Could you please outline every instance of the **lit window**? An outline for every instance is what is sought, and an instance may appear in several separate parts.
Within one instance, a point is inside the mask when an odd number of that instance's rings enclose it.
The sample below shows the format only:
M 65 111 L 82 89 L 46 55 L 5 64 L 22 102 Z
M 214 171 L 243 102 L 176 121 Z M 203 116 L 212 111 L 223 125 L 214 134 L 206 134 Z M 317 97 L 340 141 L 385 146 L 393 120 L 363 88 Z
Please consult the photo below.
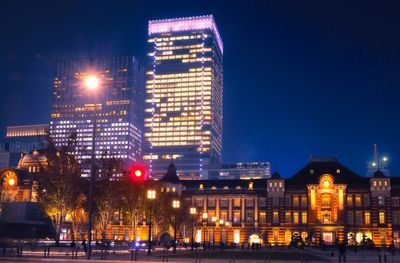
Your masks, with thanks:
M 384 211 L 380 211 L 379 214 L 379 224 L 385 224 L 385 212 Z
M 273 211 L 273 223 L 279 223 L 279 211 Z
M 352 195 L 348 195 L 347 198 L 347 206 L 352 207 L 353 205 L 353 200 Z
M 298 224 L 299 222 L 299 213 L 298 212 L 294 212 L 293 215 L 293 222 L 294 224 Z
M 302 223 L 305 224 L 307 223 L 307 212 L 302 212 Z
M 361 205 L 361 196 L 360 195 L 356 195 L 355 198 L 355 205 L 358 207 L 362 206 Z
M 232 216 L 234 216 L 233 220 L 235 224 L 240 223 L 240 211 L 234 211 L 234 215 Z
M 370 212 L 368 211 L 366 211 L 364 215 L 365 215 L 365 224 L 370 224 L 371 220 L 370 222 Z
M 266 222 L 266 212 L 260 212 L 259 215 L 259 221 L 261 224 L 265 224 Z
M 296 194 L 294 197 L 293 195 L 293 205 L 294 207 L 298 207 L 299 205 L 299 198 Z
M 285 212 L 285 222 L 287 223 L 291 223 L 291 212 Z
M 240 231 L 239 229 L 235 229 L 234 232 L 234 242 L 235 244 L 239 244 L 240 242 Z

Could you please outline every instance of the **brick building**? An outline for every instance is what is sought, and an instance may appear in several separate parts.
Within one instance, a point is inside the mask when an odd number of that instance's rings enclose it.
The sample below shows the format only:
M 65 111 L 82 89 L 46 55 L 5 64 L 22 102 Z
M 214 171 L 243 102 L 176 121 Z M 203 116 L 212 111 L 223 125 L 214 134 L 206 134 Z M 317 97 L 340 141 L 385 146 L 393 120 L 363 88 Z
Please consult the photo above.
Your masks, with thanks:
M 350 243 L 360 243 L 370 239 L 378 246 L 389 245 L 393 242 L 399 246 L 399 216 L 400 178 L 386 176 L 380 171 L 376 172 L 373 177 L 363 177 L 346 168 L 334 158 L 313 158 L 306 166 L 290 178 L 282 178 L 278 173 L 274 173 L 269 179 L 245 180 L 212 180 L 182 181 L 184 199 L 191 206 L 196 207 L 198 212 L 195 238 L 197 242 L 224 243 L 263 243 L 268 242 L 276 245 L 289 244 L 293 236 L 300 236 L 304 240 L 317 244 L 321 243 L 332 244 L 338 241 L 346 240 Z

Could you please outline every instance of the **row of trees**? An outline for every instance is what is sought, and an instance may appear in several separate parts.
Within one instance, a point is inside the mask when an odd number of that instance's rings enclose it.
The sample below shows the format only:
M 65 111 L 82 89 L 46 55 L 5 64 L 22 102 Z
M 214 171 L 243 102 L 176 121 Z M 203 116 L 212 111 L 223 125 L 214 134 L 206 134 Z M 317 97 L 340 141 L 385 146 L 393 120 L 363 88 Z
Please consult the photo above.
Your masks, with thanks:
M 53 220 L 57 235 L 56 241 L 58 243 L 62 227 L 68 216 L 72 226 L 72 240 L 83 239 L 88 221 L 88 202 L 89 180 L 82 178 L 79 164 L 70 153 L 75 151 L 76 145 L 76 136 L 72 135 L 67 145 L 60 148 L 55 146 L 50 137 L 44 152 L 47 158 L 47 166 L 42 168 L 38 180 L 39 185 L 38 192 L 38 201 Z M 135 183 L 127 175 L 116 179 L 115 174 L 119 172 L 126 173 L 122 170 L 120 161 L 114 159 L 100 158 L 95 165 L 96 173 L 93 202 L 95 210 L 94 217 L 96 228 L 102 232 L 102 238 L 106 240 L 106 230 L 110 222 L 115 220 L 114 215 L 117 214 L 119 218 L 126 225 L 130 225 L 133 235 L 137 236 L 136 230 L 139 223 L 147 220 L 149 211 L 146 196 L 146 188 L 156 188 L 155 182 L 147 181 L 142 184 Z M 172 196 L 166 195 L 158 198 L 156 204 L 152 206 L 153 223 L 154 229 L 164 230 L 169 229 L 175 219 L 171 211 Z M 182 222 L 182 218 L 178 217 L 178 221 Z

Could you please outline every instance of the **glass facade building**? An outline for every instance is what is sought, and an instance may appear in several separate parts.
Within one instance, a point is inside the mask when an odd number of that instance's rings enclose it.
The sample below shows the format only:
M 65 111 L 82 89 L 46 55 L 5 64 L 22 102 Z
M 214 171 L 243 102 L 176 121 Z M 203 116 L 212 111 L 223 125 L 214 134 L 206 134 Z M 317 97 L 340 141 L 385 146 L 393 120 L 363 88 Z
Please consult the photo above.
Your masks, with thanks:
M 92 144 L 94 127 L 96 127 L 95 146 L 95 153 L 96 159 L 114 159 L 121 160 L 125 167 L 141 159 L 142 149 L 143 103 L 143 90 L 144 71 L 136 58 L 132 56 L 116 56 L 110 57 L 57 61 L 57 71 L 54 81 L 54 99 L 52 107 L 50 130 L 51 137 L 57 146 L 66 145 L 71 135 L 75 134 L 77 146 L 74 155 L 81 164 L 82 176 L 86 177 L 90 175 L 90 163 L 92 152 Z M 89 90 L 86 84 L 89 77 L 95 78 L 98 84 L 95 90 Z M 122 174 L 116 172 L 117 176 Z
M 159 178 L 164 175 L 169 164 L 173 162 L 181 179 L 193 179 L 204 177 L 204 172 L 209 166 L 220 163 L 222 144 L 222 113 L 223 85 L 222 72 L 223 44 L 212 15 L 204 16 L 149 21 L 148 30 L 148 48 L 149 66 L 146 72 L 145 112 L 144 125 L 144 143 L 145 153 L 143 159 L 148 162 L 152 177 Z

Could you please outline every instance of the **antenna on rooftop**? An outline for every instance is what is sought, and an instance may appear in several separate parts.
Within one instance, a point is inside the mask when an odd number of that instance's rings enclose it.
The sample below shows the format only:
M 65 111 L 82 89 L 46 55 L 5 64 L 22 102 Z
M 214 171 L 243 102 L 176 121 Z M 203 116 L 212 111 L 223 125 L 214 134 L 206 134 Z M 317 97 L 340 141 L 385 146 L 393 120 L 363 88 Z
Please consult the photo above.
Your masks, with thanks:
M 373 160 L 369 162 L 367 162 L 367 169 L 368 167 L 367 175 L 369 176 L 373 176 L 373 174 L 377 171 L 381 171 L 385 173 L 383 174 L 389 175 L 388 166 L 388 161 L 389 161 L 387 156 L 380 157 L 378 149 L 378 144 L 373 144 Z

